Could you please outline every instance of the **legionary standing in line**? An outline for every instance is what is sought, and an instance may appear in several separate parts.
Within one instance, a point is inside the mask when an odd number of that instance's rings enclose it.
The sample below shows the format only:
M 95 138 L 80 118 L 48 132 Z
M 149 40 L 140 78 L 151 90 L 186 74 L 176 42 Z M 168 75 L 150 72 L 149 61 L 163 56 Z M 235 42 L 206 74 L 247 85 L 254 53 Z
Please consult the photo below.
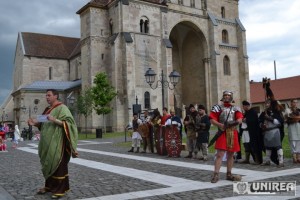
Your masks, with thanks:
M 291 102 L 291 106 L 290 109 L 287 109 L 285 116 L 286 123 L 288 124 L 288 134 L 289 142 L 293 157 L 293 163 L 300 163 L 300 109 L 298 108 L 297 107 L 298 100 L 297 99 L 293 99 L 289 102 Z
M 163 134 L 164 134 L 162 128 L 161 123 L 161 119 L 162 117 L 158 109 L 157 108 L 153 111 L 153 115 L 151 119 L 151 124 L 153 128 L 154 137 L 155 141 L 155 145 L 157 154 L 162 155 L 166 155 L 166 153 Z
M 238 132 L 236 126 L 242 123 L 243 115 L 239 107 L 232 105 L 233 99 L 233 93 L 230 91 L 224 91 L 222 100 L 223 104 L 221 105 L 213 105 L 210 115 L 211 123 L 216 126 L 219 130 L 215 137 L 211 140 L 216 140 L 215 147 L 217 151 L 215 160 L 215 164 L 214 173 L 210 183 L 216 183 L 219 179 L 219 172 L 221 167 L 223 155 L 227 152 L 227 171 L 226 180 L 237 181 L 241 180 L 241 177 L 236 175 L 232 175 L 231 171 L 232 171 L 234 160 L 234 153 L 240 151 L 240 146 L 238 140 Z
M 148 115 L 148 111 L 144 111 L 144 119 L 141 125 L 139 125 L 139 133 L 141 134 L 143 141 L 143 151 L 140 153 L 146 153 L 148 146 L 149 151 L 151 151 L 151 146 L 150 139 L 152 134 L 150 134 L 151 126 L 150 122 L 151 120 L 150 116 Z
M 172 107 L 172 109 L 170 109 L 170 114 L 171 114 L 169 118 L 166 122 L 165 125 L 176 125 L 177 128 L 180 134 L 180 138 L 182 141 L 182 123 L 180 117 L 179 117 L 175 115 L 175 111 Z
M 189 108 L 190 114 L 186 116 L 184 120 L 184 124 L 186 128 L 187 134 L 186 132 L 187 138 L 187 145 L 189 153 L 186 157 L 187 158 L 192 158 L 196 159 L 197 157 L 198 149 L 196 148 L 197 140 L 195 122 L 196 124 L 196 117 L 198 113 L 197 113 L 193 104 L 190 104 Z M 194 157 L 193 155 L 194 152 Z
M 168 113 L 168 110 L 165 106 L 163 109 L 163 116 L 161 118 L 161 125 L 164 126 L 165 126 L 166 121 L 172 116 Z
M 171 115 L 169 118 L 166 122 L 165 125 L 166 125 L 165 138 L 165 143 L 167 151 L 169 157 L 180 157 L 180 155 L 182 148 L 182 123 L 180 117 L 179 117 L 175 115 L 175 111 L 173 108 L 169 110 Z
M 251 104 L 247 101 L 243 101 L 242 104 L 244 112 L 244 116 L 242 125 L 241 126 L 241 131 L 245 152 L 245 160 L 244 160 L 239 163 L 244 164 L 250 164 L 250 156 L 251 154 L 255 162 L 254 164 L 261 164 L 262 162 L 263 139 L 260 130 L 257 112 L 252 108 L 251 109 Z
M 137 149 L 135 152 L 135 153 L 139 153 L 140 146 L 142 138 L 139 132 L 138 133 L 138 128 L 141 123 L 142 125 L 142 121 L 139 119 L 137 114 L 135 112 L 133 115 L 132 126 L 133 130 L 132 137 L 132 146 L 130 150 L 127 152 L 134 152 L 134 148 L 138 148 Z
M 201 153 L 202 151 L 202 156 L 200 156 L 199 160 L 202 160 L 207 161 L 208 159 L 208 146 L 209 136 L 209 132 L 211 125 L 210 119 L 206 113 L 206 109 L 205 106 L 200 104 L 198 107 L 198 114 L 196 119 L 197 137 L 197 146 L 200 151 Z
M 279 168 L 284 166 L 283 161 L 283 151 L 281 141 L 280 129 L 284 121 L 279 109 L 278 102 L 275 100 L 267 99 L 265 103 L 265 111 L 262 112 L 259 117 L 260 126 L 262 130 L 264 141 L 264 146 L 266 150 L 266 157 L 265 162 L 260 165 L 264 166 L 272 164 L 271 163 L 272 157 L 271 152 L 275 149 L 277 153 L 277 156 L 278 164 L 275 162 Z

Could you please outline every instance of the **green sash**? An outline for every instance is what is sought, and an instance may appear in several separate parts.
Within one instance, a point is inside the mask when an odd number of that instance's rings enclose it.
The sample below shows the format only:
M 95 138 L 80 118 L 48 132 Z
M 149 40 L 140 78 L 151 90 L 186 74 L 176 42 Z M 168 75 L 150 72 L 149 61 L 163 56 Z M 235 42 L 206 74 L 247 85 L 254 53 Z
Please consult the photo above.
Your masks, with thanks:
M 38 151 L 42 167 L 42 171 L 45 179 L 49 178 L 56 170 L 60 164 L 63 153 L 65 150 L 68 152 L 69 156 L 68 160 L 70 160 L 70 156 L 77 157 L 78 154 L 76 149 L 77 147 L 78 134 L 76 125 L 73 117 L 69 109 L 64 104 L 59 104 L 59 105 L 47 111 L 45 114 L 49 114 L 53 116 L 57 119 L 63 121 L 63 126 L 59 126 L 53 122 L 46 122 L 42 124 L 41 129 L 41 138 L 40 138 Z

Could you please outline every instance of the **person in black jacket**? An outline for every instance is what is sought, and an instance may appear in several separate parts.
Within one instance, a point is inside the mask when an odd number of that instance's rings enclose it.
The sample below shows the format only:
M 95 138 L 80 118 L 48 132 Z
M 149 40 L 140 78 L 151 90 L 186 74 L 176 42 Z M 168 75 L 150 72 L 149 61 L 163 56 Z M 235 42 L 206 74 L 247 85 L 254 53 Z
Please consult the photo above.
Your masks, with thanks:
M 250 156 L 251 154 L 256 165 L 257 164 L 261 164 L 263 161 L 262 157 L 263 143 L 263 138 L 260 130 L 257 112 L 253 109 L 248 101 L 244 101 L 242 102 L 244 113 L 243 123 L 241 128 L 242 132 L 241 135 L 242 135 L 245 152 L 245 160 L 239 163 L 245 164 L 249 164 L 250 162 Z

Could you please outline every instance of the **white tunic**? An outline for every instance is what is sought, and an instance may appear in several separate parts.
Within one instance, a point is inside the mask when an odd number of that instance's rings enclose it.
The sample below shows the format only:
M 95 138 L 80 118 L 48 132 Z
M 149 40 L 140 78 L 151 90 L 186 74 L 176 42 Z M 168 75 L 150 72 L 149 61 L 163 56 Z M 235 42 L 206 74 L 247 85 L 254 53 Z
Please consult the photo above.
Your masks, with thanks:
M 20 132 L 18 128 L 18 125 L 15 125 L 14 138 L 15 142 L 16 141 L 20 140 Z
M 135 131 L 134 131 L 132 135 L 132 139 L 135 139 L 142 140 L 142 138 L 139 132 Z M 137 121 L 138 125 L 141 125 L 142 123 L 142 122 L 139 118 Z
M 249 143 L 250 141 L 249 131 L 247 130 L 243 130 L 242 139 L 243 143 Z M 247 124 L 244 122 L 242 122 L 241 128 L 243 129 L 247 129 Z

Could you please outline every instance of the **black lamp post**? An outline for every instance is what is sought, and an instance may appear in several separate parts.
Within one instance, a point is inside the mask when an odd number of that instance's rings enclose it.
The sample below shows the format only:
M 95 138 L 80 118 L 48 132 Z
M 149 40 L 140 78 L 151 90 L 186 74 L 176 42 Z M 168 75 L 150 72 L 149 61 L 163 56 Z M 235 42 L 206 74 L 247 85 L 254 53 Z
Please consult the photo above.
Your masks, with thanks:
M 24 106 L 22 107 L 21 108 L 24 114 L 26 113 L 27 109 L 28 108 Z M 31 118 L 31 112 L 32 114 L 31 107 L 32 106 L 29 106 L 28 113 L 29 114 L 29 118 Z M 39 108 L 35 105 L 33 109 L 33 112 L 36 113 L 37 113 L 38 109 Z
M 71 106 L 73 106 L 75 102 L 75 98 L 76 97 L 72 96 L 69 98 L 69 102 Z
M 4 121 L 5 111 L 3 107 L 2 116 L 2 126 L 4 126 Z
M 162 69 L 161 73 L 159 81 L 158 79 L 155 86 L 152 86 L 155 81 L 156 73 L 150 68 L 146 71 L 145 75 L 146 81 L 150 86 L 152 89 L 156 89 L 159 86 L 161 86 L 162 90 L 162 106 L 165 107 L 164 100 L 164 88 L 166 87 L 170 89 L 170 90 L 174 90 L 176 86 L 179 81 L 179 79 L 181 76 L 178 72 L 174 70 L 170 73 L 169 77 L 170 81 L 167 81 L 164 74 L 163 70 Z M 169 84 L 171 83 L 172 85 Z M 173 84 L 173 88 L 172 86 Z

